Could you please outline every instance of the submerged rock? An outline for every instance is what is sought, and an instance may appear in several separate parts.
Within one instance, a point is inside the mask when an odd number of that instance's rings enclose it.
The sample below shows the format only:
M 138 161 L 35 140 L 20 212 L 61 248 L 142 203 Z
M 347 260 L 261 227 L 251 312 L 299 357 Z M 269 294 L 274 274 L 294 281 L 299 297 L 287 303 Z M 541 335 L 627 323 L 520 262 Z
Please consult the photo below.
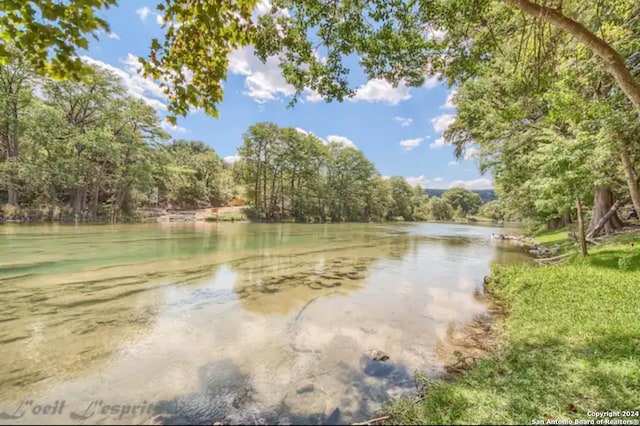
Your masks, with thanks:
M 378 350 L 371 350 L 373 351 L 369 351 L 366 355 L 368 355 L 372 360 L 377 361 L 386 361 L 390 359 L 390 358 L 387 354 L 382 351 Z
M 320 290 L 324 288 L 322 285 L 316 282 L 312 282 L 308 284 L 309 287 L 314 290 Z
M 313 383 L 305 383 L 303 384 L 297 388 L 296 393 L 299 394 L 309 393 L 314 391 L 315 389 L 315 387 Z
M 360 361 L 360 366 L 365 375 L 381 378 L 390 376 L 396 369 L 395 363 L 389 362 L 390 357 L 382 351 L 374 350 L 362 355 Z

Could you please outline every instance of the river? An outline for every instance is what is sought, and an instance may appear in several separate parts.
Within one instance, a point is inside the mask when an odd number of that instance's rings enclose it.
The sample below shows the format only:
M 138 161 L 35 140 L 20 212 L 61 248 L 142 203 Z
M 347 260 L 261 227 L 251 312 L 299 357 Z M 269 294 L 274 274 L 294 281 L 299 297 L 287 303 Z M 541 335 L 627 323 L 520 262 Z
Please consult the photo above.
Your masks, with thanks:
M 467 321 L 487 311 L 476 295 L 492 262 L 515 262 L 525 258 L 519 250 L 490 241 L 496 228 L 451 224 L 338 224 L 320 225 L 217 223 L 170 224 L 0 226 L 0 423 L 201 424 L 223 423 L 342 424 L 366 420 L 388 399 L 406 395 L 414 389 L 411 375 L 418 370 L 434 376 L 441 372 L 442 364 L 435 351 L 450 325 Z M 366 355 L 376 349 L 391 357 L 385 363 L 372 362 Z

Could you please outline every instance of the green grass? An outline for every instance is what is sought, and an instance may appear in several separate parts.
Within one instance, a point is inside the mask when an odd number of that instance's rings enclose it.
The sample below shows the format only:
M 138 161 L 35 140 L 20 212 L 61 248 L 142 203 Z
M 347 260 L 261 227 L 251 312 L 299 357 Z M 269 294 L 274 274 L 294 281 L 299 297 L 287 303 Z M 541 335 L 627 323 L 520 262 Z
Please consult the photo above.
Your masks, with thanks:
M 498 322 L 498 344 L 492 353 L 474 368 L 444 383 L 428 384 L 425 399 L 416 403 L 406 400 L 391 403 L 385 412 L 393 416 L 390 421 L 402 424 L 531 424 L 533 419 L 588 419 L 587 411 L 640 410 L 640 239 L 637 234 L 617 237 L 608 244 L 592 249 L 587 259 L 577 258 L 563 265 L 551 267 L 523 265 L 494 268 L 490 290 L 495 298 L 507 306 L 508 314 Z M 560 241 L 559 235 L 548 234 L 549 241 Z M 630 241 L 635 241 L 635 247 L 630 247 Z
M 217 221 L 224 222 L 241 222 L 249 220 L 246 215 L 242 213 L 234 212 L 236 213 L 226 213 L 215 216 L 209 216 L 204 218 L 205 221 L 210 222 L 219 222 Z
M 574 241 L 568 237 L 569 232 L 574 232 L 574 229 L 563 228 L 559 230 L 547 231 L 543 231 L 536 233 L 533 237 L 537 243 L 550 246 L 567 244 Z

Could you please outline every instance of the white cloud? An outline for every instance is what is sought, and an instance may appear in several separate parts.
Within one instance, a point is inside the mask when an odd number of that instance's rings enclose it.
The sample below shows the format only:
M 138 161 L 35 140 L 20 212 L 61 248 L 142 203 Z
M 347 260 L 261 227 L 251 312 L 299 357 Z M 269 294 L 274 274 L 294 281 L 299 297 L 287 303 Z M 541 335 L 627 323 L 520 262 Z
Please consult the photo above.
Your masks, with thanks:
M 412 124 L 413 120 L 412 118 L 405 118 L 397 116 L 393 118 L 395 119 L 394 120 L 399 122 L 401 126 L 406 127 Z
M 436 149 L 446 145 L 446 141 L 442 135 L 455 120 L 455 114 L 442 114 L 436 117 L 435 117 L 430 120 L 433 125 L 435 131 L 441 135 L 437 140 L 430 144 L 431 149 Z
M 457 180 L 452 182 L 450 186 L 451 188 L 456 187 L 460 187 L 468 189 L 474 189 L 478 190 L 483 189 L 493 189 L 493 183 L 491 179 L 485 178 L 479 178 L 472 180 Z
M 455 114 L 443 114 L 438 116 L 431 119 L 431 123 L 432 123 L 436 132 L 441 133 L 447 130 L 450 125 L 455 121 Z
M 155 14 L 156 21 L 158 25 L 162 26 L 164 23 L 164 19 L 162 15 L 160 14 Z
M 121 38 L 115 33 L 113 32 L 109 32 L 105 34 L 107 35 L 107 37 L 111 39 L 118 40 Z
M 246 89 L 242 94 L 249 96 L 256 102 L 261 104 L 273 100 L 277 100 L 291 96 L 295 93 L 295 88 L 286 81 L 279 66 L 280 62 L 280 56 L 270 56 L 264 64 L 258 59 L 252 47 L 248 46 L 244 48 L 232 51 L 229 57 L 229 73 L 243 76 Z M 272 3 L 267 0 L 261 0 L 256 6 L 252 15 L 252 21 L 257 23 L 259 16 L 271 13 Z M 323 99 L 314 91 L 307 89 L 303 91 L 305 96 L 303 100 L 311 102 L 317 102 Z M 289 16 L 288 9 L 278 9 L 275 14 L 283 16 Z
M 455 166 L 459 165 L 459 162 L 454 160 L 455 161 L 452 161 L 448 162 L 448 165 L 451 166 Z
M 444 179 L 440 177 L 437 177 L 429 179 L 425 179 L 426 176 L 422 175 L 417 177 L 406 177 L 405 179 L 411 186 L 415 186 L 419 185 L 424 188 L 439 188 L 443 186 Z
M 236 50 L 232 52 L 229 58 L 229 71 L 233 74 L 240 75 L 245 77 L 245 86 L 248 90 L 242 93 L 247 95 L 259 103 L 263 103 L 270 100 L 275 100 L 279 99 L 281 95 L 290 96 L 295 93 L 295 89 L 292 85 L 288 84 L 282 75 L 279 66 L 279 59 L 273 56 L 268 58 L 264 65 L 255 55 L 253 48 L 249 46 L 242 49 Z
M 464 155 L 464 159 L 466 160 L 475 159 L 480 154 L 480 150 L 478 148 L 474 147 L 469 147 L 471 148 L 466 149 Z
M 424 188 L 435 189 L 447 189 L 455 187 L 460 187 L 468 189 L 492 189 L 493 185 L 492 180 L 487 178 L 481 178 L 470 180 L 456 180 L 449 183 L 441 177 L 427 178 L 423 175 L 415 177 L 406 177 L 405 179 L 410 185 L 415 186 L 419 185 Z
M 184 127 L 173 125 L 166 121 L 162 121 L 161 126 L 162 129 L 168 132 L 185 134 L 190 133 L 190 130 Z
M 306 95 L 305 96 L 304 100 L 310 102 L 319 102 L 323 100 L 323 98 L 317 91 L 309 89 L 306 89 L 302 92 Z
M 139 19 L 145 20 L 150 13 L 151 11 L 149 8 L 145 6 L 136 10 L 136 14 L 141 18 Z
M 446 145 L 446 142 L 443 137 L 440 137 L 430 144 L 430 146 L 432 149 L 436 149 Z
M 240 156 L 238 155 L 230 155 L 232 156 L 227 156 L 223 158 L 223 161 L 228 164 L 231 164 L 235 162 L 240 160 Z
M 349 100 L 354 101 L 381 102 L 396 105 L 401 102 L 412 98 L 408 88 L 403 82 L 394 88 L 392 84 L 383 79 L 372 79 L 357 89 L 355 95 Z
M 121 79 L 122 84 L 126 87 L 128 94 L 136 98 L 144 100 L 147 104 L 158 110 L 162 110 L 166 109 L 166 97 L 161 87 L 153 80 L 144 78 L 137 72 L 141 66 L 136 56 L 129 53 L 126 58 L 119 61 L 125 64 L 123 68 L 116 67 L 107 63 L 83 55 L 81 59 L 90 65 L 98 67 L 111 72 Z
M 423 138 L 413 138 L 415 139 L 411 139 L 401 140 L 400 145 L 404 147 L 407 151 L 411 151 L 414 148 L 419 146 L 423 140 Z
M 439 83 L 440 85 L 440 80 L 438 75 L 433 75 L 435 76 L 430 76 L 426 77 L 425 82 L 422 87 L 428 89 L 430 89 L 436 87 Z
M 326 140 L 330 143 L 336 143 L 344 147 L 354 148 L 357 149 L 356 145 L 349 139 L 343 136 L 333 135 L 329 135 Z
M 327 145 L 328 142 L 322 138 L 321 138 L 313 133 L 314 132 L 307 131 L 301 128 L 297 127 L 295 127 L 295 130 L 304 135 L 310 135 L 318 139 L 325 145 Z
M 422 185 L 425 179 L 424 180 L 424 175 L 420 175 L 422 176 L 414 177 L 407 177 L 405 178 L 406 182 L 410 184 L 412 186 Z
M 457 90 L 453 90 L 448 96 L 445 103 L 442 107 L 442 108 L 449 109 L 453 109 L 455 108 L 455 104 L 453 104 L 453 98 L 457 92 Z

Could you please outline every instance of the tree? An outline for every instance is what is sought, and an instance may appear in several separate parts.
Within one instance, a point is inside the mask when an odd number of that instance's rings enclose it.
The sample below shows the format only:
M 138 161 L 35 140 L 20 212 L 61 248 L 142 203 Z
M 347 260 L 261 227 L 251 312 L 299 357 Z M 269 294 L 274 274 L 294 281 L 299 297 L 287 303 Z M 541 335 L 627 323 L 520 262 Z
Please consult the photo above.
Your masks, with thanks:
M 368 215 L 367 220 L 382 221 L 388 218 L 390 210 L 394 202 L 390 183 L 388 179 L 384 179 L 378 176 L 376 176 L 373 180 L 370 193 L 368 193 L 367 206 Z
M 431 217 L 436 220 L 442 220 L 444 221 L 453 219 L 454 212 L 452 206 L 446 201 L 440 197 L 431 197 L 428 204 L 429 212 Z
M 478 213 L 481 217 L 490 219 L 494 222 L 504 222 L 507 217 L 503 204 L 501 200 L 493 200 L 486 203 L 481 206 Z
M 4 42 L 10 40 L 25 62 L 30 64 L 41 74 L 56 77 L 73 77 L 77 79 L 91 71 L 77 55 L 77 48 L 88 49 L 88 34 L 96 35 L 101 30 L 109 33 L 108 22 L 97 16 L 104 10 L 117 4 L 117 0 L 67 0 L 63 2 L 53 2 L 49 0 L 5 0 L 0 3 L 0 31 L 3 40 L 0 44 L 0 66 L 10 64 L 15 58 L 14 52 Z
M 464 188 L 456 187 L 448 190 L 442 194 L 442 199 L 451 205 L 454 210 L 459 209 L 463 217 L 464 217 L 470 214 L 475 214 L 482 203 L 479 195 L 471 191 Z
M 392 176 L 389 180 L 393 202 L 389 213 L 390 219 L 401 217 L 405 220 L 413 220 L 414 207 L 413 202 L 414 190 L 406 181 L 403 177 L 397 176 Z
M 23 60 L 17 58 L 9 63 L 0 64 L 0 160 L 5 177 L 5 184 L 7 192 L 7 202 L 11 205 L 18 205 L 19 195 L 19 183 L 17 179 L 18 172 L 16 168 L 20 153 L 20 122 L 26 108 L 32 100 L 31 87 L 32 72 Z M 16 50 L 11 50 L 14 54 Z

